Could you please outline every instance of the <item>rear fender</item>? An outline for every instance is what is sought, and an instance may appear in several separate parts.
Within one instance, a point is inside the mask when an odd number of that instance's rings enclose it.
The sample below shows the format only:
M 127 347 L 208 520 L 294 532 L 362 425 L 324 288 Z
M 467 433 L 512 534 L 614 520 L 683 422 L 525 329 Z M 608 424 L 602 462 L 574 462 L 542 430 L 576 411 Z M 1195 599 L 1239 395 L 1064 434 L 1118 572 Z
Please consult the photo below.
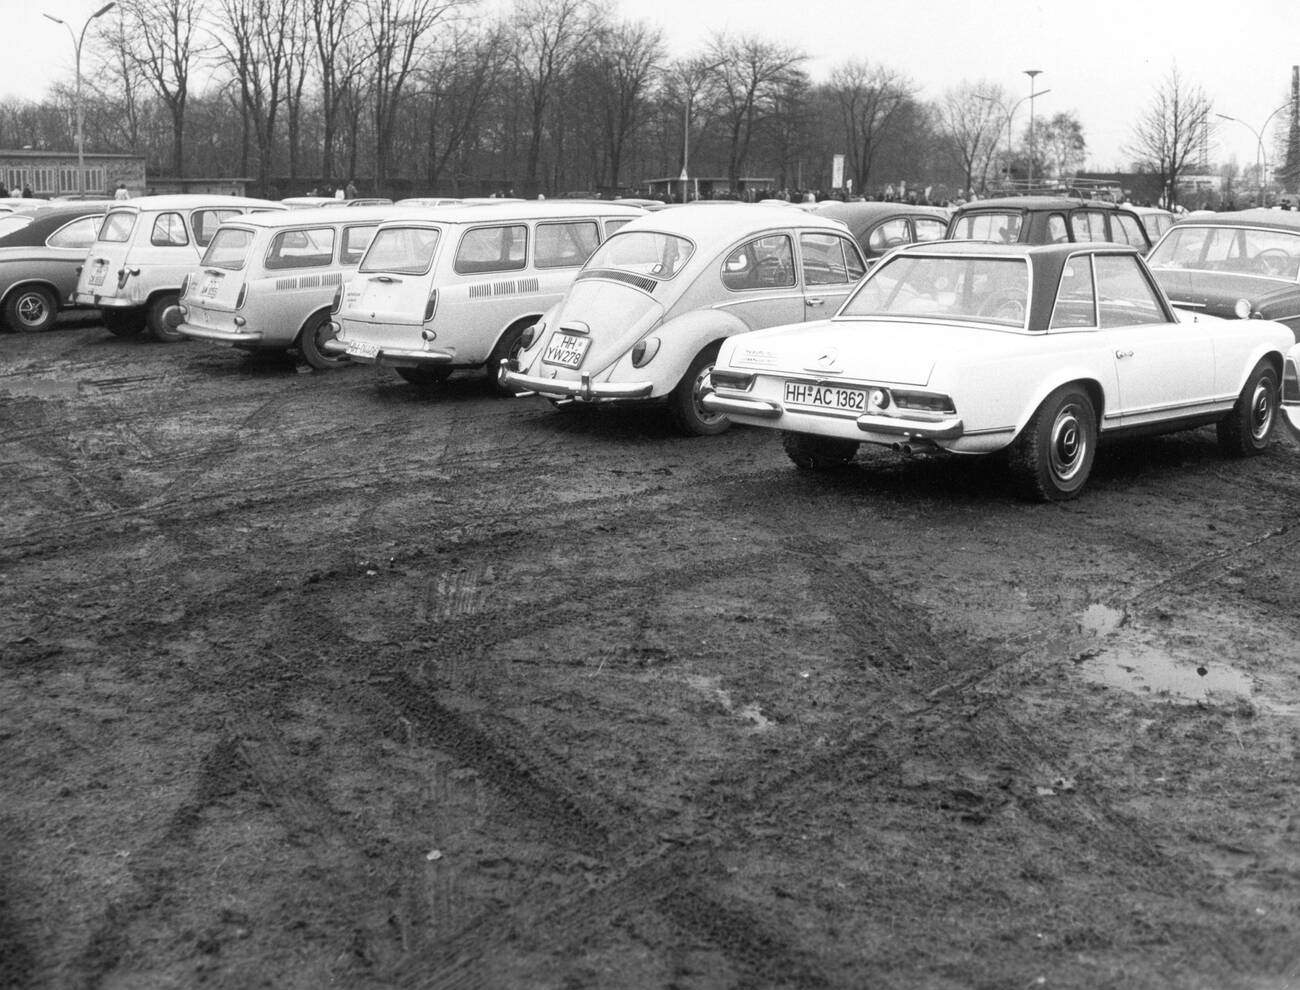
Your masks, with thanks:
M 641 339 L 658 338 L 659 346 L 653 358 L 640 368 L 634 367 L 630 351 L 621 356 L 614 364 L 610 372 L 600 376 L 601 380 L 618 381 L 642 381 L 650 379 L 653 383 L 652 397 L 668 395 L 683 378 L 691 363 L 702 350 L 731 336 L 750 329 L 744 322 L 726 311 L 706 309 L 692 311 L 658 325 Z

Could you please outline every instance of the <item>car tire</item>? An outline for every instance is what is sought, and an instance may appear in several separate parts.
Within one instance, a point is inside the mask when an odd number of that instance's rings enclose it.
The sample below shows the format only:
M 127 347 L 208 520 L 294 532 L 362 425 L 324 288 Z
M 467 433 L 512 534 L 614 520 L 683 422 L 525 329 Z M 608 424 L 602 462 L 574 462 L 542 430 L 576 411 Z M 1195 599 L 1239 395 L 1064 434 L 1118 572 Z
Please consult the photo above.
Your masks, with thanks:
M 860 445 L 857 441 L 791 432 L 782 432 L 782 443 L 786 454 L 797 467 L 811 471 L 825 471 L 843 468 L 852 461 Z
M 1278 416 L 1279 390 L 1277 372 L 1268 360 L 1261 360 L 1251 372 L 1231 412 L 1216 424 L 1216 432 L 1219 445 L 1225 454 L 1232 457 L 1255 456 L 1265 451 Z
M 58 312 L 58 302 L 53 293 L 41 286 L 25 286 L 11 293 L 4 305 L 4 317 L 11 330 L 21 333 L 43 332 L 54 325 Z
M 336 334 L 331 329 L 331 322 L 327 313 L 320 313 L 309 318 L 300 331 L 297 341 L 298 349 L 304 362 L 314 370 L 326 370 L 338 367 L 348 362 L 346 355 L 325 351 L 322 346 Z
M 138 310 L 101 310 L 101 318 L 104 325 L 113 335 L 121 337 L 133 337 L 142 333 L 145 328 L 145 322 L 143 314 Z
M 398 367 L 394 369 L 398 376 L 410 384 L 423 388 L 429 388 L 445 382 L 450 376 L 453 370 L 449 367 L 441 366 L 439 367 Z
M 171 308 L 178 305 L 179 298 L 176 293 L 165 293 L 154 298 L 146 308 L 145 321 L 147 328 L 155 339 L 166 342 L 177 342 L 187 338 L 176 328 L 179 324 L 176 313 Z
M 1008 461 L 1024 495 L 1039 501 L 1062 501 L 1074 498 L 1083 488 L 1090 474 L 1095 455 L 1098 434 L 1096 413 L 1091 399 L 1081 387 L 1066 385 L 1056 390 L 1043 401 L 1012 445 Z
M 726 414 L 711 412 L 703 408 L 701 401 L 703 384 L 712 370 L 719 350 L 718 345 L 710 345 L 695 357 L 681 380 L 669 395 L 668 404 L 671 419 L 678 430 L 687 436 L 705 436 L 722 434 L 731 426 L 731 420 Z
M 515 396 L 520 390 L 513 386 L 505 386 L 500 383 L 498 373 L 502 360 L 515 359 L 522 349 L 520 343 L 524 330 L 535 321 L 527 320 L 513 325 L 506 330 L 491 352 L 487 362 L 488 384 L 491 391 L 502 396 Z

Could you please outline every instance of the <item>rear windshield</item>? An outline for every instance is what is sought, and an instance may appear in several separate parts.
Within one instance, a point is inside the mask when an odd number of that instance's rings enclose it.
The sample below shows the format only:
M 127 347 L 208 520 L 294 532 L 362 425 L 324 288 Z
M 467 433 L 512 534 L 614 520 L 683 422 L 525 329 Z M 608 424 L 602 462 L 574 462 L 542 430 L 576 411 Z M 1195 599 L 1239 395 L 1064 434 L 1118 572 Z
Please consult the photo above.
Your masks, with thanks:
M 664 279 L 672 278 L 681 270 L 694 252 L 694 245 L 685 238 L 670 234 L 647 231 L 623 231 L 614 235 L 595 251 L 586 265 L 588 269 L 609 269 Z
M 441 232 L 436 228 L 422 227 L 391 227 L 377 231 L 359 266 L 359 271 L 419 275 L 430 270 Z
M 246 263 L 248 251 L 253 239 L 253 233 L 248 230 L 236 228 L 222 228 L 217 231 L 203 256 L 201 264 L 208 267 L 214 267 L 232 271 L 242 270 Z
M 115 242 L 125 242 L 129 240 L 136 221 L 137 214 L 133 211 L 108 212 L 98 234 L 98 241 Z
M 1023 217 L 1019 212 L 1000 212 L 980 211 L 961 216 L 956 219 L 951 239 L 990 241 L 1002 243 L 1014 243 L 1018 240 Z
M 873 270 L 837 315 L 883 319 L 901 318 L 1023 326 L 1029 303 L 1029 272 L 1026 258 L 930 257 L 902 254 L 886 260 Z

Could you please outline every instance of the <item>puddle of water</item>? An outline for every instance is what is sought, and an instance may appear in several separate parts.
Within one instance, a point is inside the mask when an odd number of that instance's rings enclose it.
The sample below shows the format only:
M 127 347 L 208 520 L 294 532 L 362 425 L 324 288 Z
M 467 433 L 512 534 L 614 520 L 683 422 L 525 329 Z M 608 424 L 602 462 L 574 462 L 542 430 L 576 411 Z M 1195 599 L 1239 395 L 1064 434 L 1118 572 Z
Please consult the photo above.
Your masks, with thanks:
M 1100 637 L 1108 635 L 1116 631 L 1123 623 L 1125 619 L 1125 612 L 1097 603 L 1093 603 L 1080 615 L 1079 624 L 1083 632 Z
M 1183 703 L 1216 700 L 1222 701 L 1233 697 L 1250 698 L 1253 692 L 1252 680 L 1245 673 L 1224 664 L 1201 665 L 1179 660 L 1154 650 L 1137 649 L 1124 651 L 1106 651 L 1085 661 L 1081 666 L 1082 674 L 1091 681 L 1135 693 L 1168 696 L 1171 700 Z

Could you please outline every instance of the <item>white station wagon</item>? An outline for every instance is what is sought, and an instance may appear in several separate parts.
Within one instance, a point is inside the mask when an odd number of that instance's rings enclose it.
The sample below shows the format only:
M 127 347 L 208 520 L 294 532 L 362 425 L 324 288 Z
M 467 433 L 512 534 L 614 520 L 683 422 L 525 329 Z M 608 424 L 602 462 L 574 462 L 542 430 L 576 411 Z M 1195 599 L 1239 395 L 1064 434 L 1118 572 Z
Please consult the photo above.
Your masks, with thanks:
M 185 336 L 249 350 L 297 350 L 309 366 L 322 370 L 345 360 L 322 349 L 329 336 L 329 311 L 342 281 L 354 273 L 379 224 L 404 210 L 390 206 L 369 207 L 308 209 L 245 215 L 226 221 L 217 230 L 197 268 L 184 277 L 179 300 L 182 321 L 177 329 Z
M 338 334 L 324 348 L 355 361 L 389 366 L 411 383 L 428 384 L 445 379 L 453 370 L 492 367 L 516 352 L 523 330 L 560 299 L 591 252 L 616 229 L 645 213 L 641 209 L 604 203 L 571 203 L 545 201 L 411 210 L 409 215 L 381 224 L 354 277 L 344 284 L 333 320 Z
M 762 208 L 741 204 L 708 204 L 661 210 L 630 223 L 596 251 L 561 302 L 523 335 L 523 347 L 515 363 L 504 363 L 499 373 L 503 386 L 539 394 L 558 402 L 605 403 L 652 399 L 665 402 L 676 426 L 687 435 L 715 435 L 731 425 L 725 414 L 705 410 L 700 404 L 701 391 L 722 340 L 736 333 L 823 317 L 837 310 L 867 269 L 858 245 L 843 223 L 791 208 Z
M 742 422 L 784 430 L 786 451 L 797 466 L 816 470 L 849 462 L 861 441 L 901 450 L 985 454 L 1008 449 L 1012 466 L 1026 493 L 1048 501 L 1077 496 L 1089 477 L 1099 436 L 1167 432 L 1215 423 L 1221 448 L 1234 457 L 1263 452 L 1277 417 L 1284 354 L 1295 342 L 1290 329 L 1276 322 L 1175 313 L 1135 249 L 1095 242 L 1041 246 L 945 242 L 901 250 L 879 263 L 833 319 L 733 336 L 723 346 L 702 404 Z
M 74 298 L 78 305 L 99 308 L 106 327 L 117 336 L 132 336 L 147 328 L 158 340 L 183 340 L 178 330 L 179 312 L 176 307 L 183 278 L 197 263 L 221 223 L 234 216 L 259 211 L 283 211 L 287 207 L 272 201 L 220 195 L 181 194 L 140 197 L 114 204 L 106 216 L 80 274 Z

